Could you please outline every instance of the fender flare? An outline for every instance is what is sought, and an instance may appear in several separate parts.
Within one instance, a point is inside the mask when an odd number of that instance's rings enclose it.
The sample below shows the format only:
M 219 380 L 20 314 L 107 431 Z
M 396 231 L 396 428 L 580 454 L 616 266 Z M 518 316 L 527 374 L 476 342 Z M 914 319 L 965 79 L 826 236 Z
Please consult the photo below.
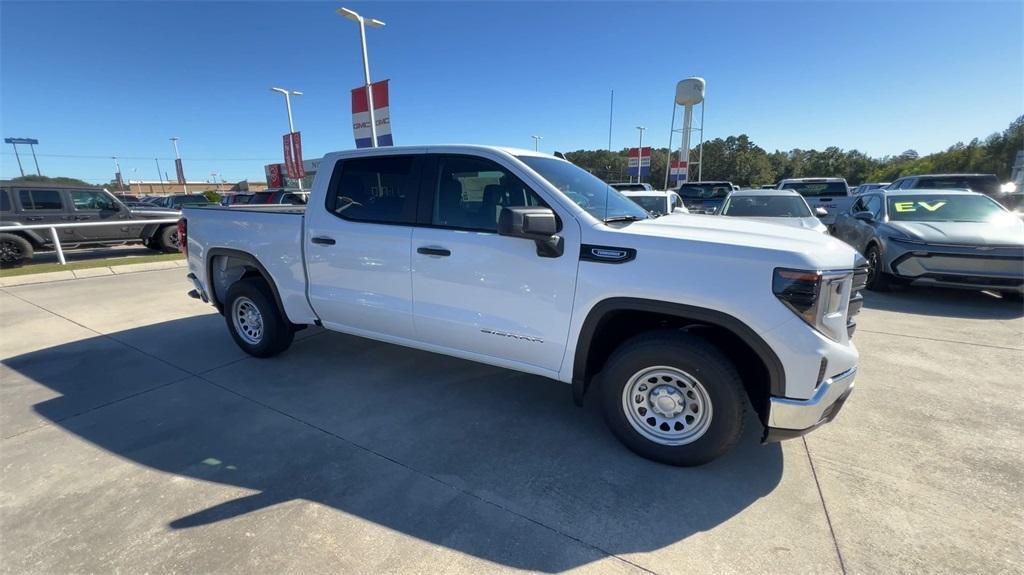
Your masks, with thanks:
M 225 256 L 240 260 L 256 269 L 267 283 L 270 288 L 277 306 L 282 315 L 287 318 L 281 297 L 273 277 L 255 256 L 247 252 L 229 248 L 212 248 L 207 251 L 205 264 L 209 295 L 212 302 L 220 313 L 224 314 L 223 304 L 215 292 L 215 286 L 213 280 L 213 266 L 215 258 L 219 256 Z
M 592 307 L 583 323 L 577 340 L 573 366 L 572 385 L 574 402 L 581 406 L 589 383 L 586 372 L 592 340 L 606 317 L 612 312 L 625 311 L 636 311 L 657 313 L 718 327 L 727 330 L 737 336 L 753 350 L 766 367 L 768 372 L 770 393 L 775 396 L 785 396 L 785 370 L 774 350 L 751 328 L 742 321 L 728 314 L 715 310 L 682 304 L 628 297 L 616 297 L 600 301 Z
M 156 236 L 159 231 L 163 228 L 167 226 L 172 226 L 176 224 L 145 224 L 142 229 L 141 233 L 140 238 L 148 240 Z

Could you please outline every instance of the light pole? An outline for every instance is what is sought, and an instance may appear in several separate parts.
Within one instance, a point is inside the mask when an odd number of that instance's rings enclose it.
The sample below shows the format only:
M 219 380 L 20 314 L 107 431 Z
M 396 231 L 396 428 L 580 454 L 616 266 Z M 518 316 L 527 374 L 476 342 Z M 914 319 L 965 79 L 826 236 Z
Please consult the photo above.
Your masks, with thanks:
M 115 168 L 115 173 L 118 185 L 118 192 L 124 192 L 123 183 L 123 177 L 121 173 L 121 170 L 117 156 L 111 156 L 114 162 Z
M 343 7 L 336 10 L 339 15 L 355 21 L 359 24 L 366 91 L 371 133 L 371 147 L 377 147 L 377 132 L 376 128 L 374 106 L 367 51 L 365 28 L 367 24 L 373 27 L 377 28 L 385 26 L 385 22 L 375 19 L 367 19 L 352 10 Z
M 636 128 L 639 132 L 638 164 L 637 166 L 638 178 L 637 182 L 641 184 L 642 178 L 642 147 L 644 131 L 647 129 L 642 126 L 637 126 Z
M 187 186 L 187 182 L 184 176 L 183 168 L 179 168 L 181 162 L 181 158 L 180 153 L 178 147 L 178 137 L 171 137 L 170 139 L 172 143 L 175 154 L 176 162 L 176 173 L 180 174 L 182 182 L 183 187 L 183 191 L 186 195 L 188 193 Z
M 300 91 L 290 90 L 278 87 L 271 87 L 271 91 L 277 92 L 283 94 L 285 98 L 289 128 L 289 134 L 294 133 L 295 132 L 294 128 L 292 111 L 290 101 L 290 96 L 300 96 L 304 93 Z M 302 178 L 298 178 L 298 187 L 301 192 L 303 189 Z
M 543 136 L 533 135 L 531 137 L 534 141 L 535 151 L 539 151 L 539 141 L 543 139 Z
M 164 178 L 159 163 L 158 158 L 154 158 L 156 166 L 158 173 L 158 178 L 160 182 L 161 188 L 161 193 L 165 193 L 164 184 Z

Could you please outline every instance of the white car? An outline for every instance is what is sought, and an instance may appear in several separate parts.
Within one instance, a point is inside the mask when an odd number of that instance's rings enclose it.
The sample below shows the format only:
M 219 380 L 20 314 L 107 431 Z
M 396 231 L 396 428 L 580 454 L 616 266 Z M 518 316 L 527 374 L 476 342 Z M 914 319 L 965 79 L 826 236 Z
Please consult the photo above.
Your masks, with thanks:
M 213 304 L 224 315 L 227 328 L 241 350 L 261 358 L 285 352 L 297 330 L 309 325 L 538 375 L 568 384 L 578 405 L 588 396 L 601 403 L 609 429 L 628 447 L 646 458 L 676 465 L 699 465 L 728 452 L 742 437 L 746 409 L 755 410 L 768 442 L 799 436 L 833 419 L 852 391 L 859 355 L 851 340 L 867 273 L 865 260 L 847 244 L 814 232 L 735 218 L 681 215 L 655 218 L 601 180 L 564 159 L 533 151 L 483 146 L 434 146 L 369 148 L 328 154 L 322 158 L 307 206 L 269 206 L 261 209 L 187 208 L 179 225 L 194 289 L 188 295 Z M 401 385 L 415 384 L 416 372 L 408 371 Z
M 739 217 L 816 231 L 827 235 L 828 230 L 820 218 L 828 214 L 824 208 L 811 209 L 805 199 L 797 192 L 789 190 L 747 189 L 733 192 L 726 198 L 717 215 Z
M 682 198 L 676 193 L 672 191 L 623 191 L 621 193 L 651 214 L 655 216 L 660 216 L 675 213 L 690 213 L 683 203 Z

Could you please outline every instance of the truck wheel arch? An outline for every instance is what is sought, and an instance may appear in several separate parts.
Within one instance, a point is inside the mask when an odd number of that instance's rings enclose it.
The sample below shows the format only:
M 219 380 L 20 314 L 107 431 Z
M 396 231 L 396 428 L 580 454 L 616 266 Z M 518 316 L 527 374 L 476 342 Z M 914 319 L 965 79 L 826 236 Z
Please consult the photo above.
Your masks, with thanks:
M 751 328 L 739 319 L 720 311 L 682 304 L 636 298 L 618 297 L 602 300 L 592 307 L 583 323 L 577 340 L 573 366 L 572 385 L 574 402 L 581 406 L 590 383 L 601 370 L 610 350 L 626 339 L 643 331 L 658 329 L 684 328 L 703 331 L 703 335 L 721 347 L 730 357 L 752 353 L 757 362 L 737 362 L 737 368 L 747 368 L 743 378 L 753 406 L 763 418 L 769 395 L 785 396 L 785 373 L 782 363 L 769 345 Z M 639 324 L 624 330 L 620 328 L 634 323 Z
M 279 310 L 284 314 L 285 310 L 279 291 L 271 275 L 255 256 L 243 251 L 227 248 L 212 248 L 207 251 L 206 267 L 211 301 L 220 313 L 224 314 L 222 297 L 218 294 L 226 294 L 230 285 L 246 277 L 261 277 L 269 286 Z M 225 269 L 231 268 L 236 270 L 237 276 L 231 281 L 222 281 L 218 282 L 218 278 L 223 279 L 223 271 L 217 270 L 217 261 L 226 261 L 231 265 L 225 266 Z

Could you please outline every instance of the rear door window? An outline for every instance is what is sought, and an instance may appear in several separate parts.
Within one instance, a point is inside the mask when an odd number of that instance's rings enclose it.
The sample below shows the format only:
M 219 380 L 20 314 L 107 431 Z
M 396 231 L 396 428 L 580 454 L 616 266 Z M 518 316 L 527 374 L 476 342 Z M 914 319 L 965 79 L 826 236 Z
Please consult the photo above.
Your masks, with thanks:
M 419 163 L 418 157 L 409 155 L 346 159 L 338 163 L 327 194 L 327 210 L 337 216 L 347 220 L 376 223 L 410 225 L 415 223 L 419 181 L 417 172 Z
M 19 202 L 23 210 L 30 211 L 59 211 L 63 209 L 63 203 L 61 197 L 60 192 L 56 190 L 19 190 Z

